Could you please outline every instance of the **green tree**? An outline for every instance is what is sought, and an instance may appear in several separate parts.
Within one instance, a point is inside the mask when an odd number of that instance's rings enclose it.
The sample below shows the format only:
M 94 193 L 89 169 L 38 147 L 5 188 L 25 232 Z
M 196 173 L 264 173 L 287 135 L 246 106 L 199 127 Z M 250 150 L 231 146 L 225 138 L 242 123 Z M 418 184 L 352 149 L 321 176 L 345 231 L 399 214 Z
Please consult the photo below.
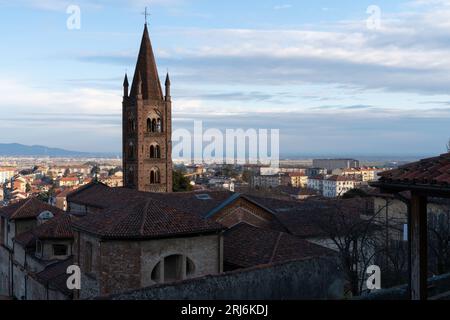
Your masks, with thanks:
M 70 169 L 67 168 L 65 171 L 63 176 L 66 177 L 68 177 L 70 174 Z
M 192 190 L 192 186 L 188 178 L 184 176 L 182 172 L 178 170 L 174 170 L 173 173 L 173 192 L 183 192 L 190 191 Z
M 48 192 L 41 192 L 37 197 L 37 199 L 43 202 L 48 203 L 48 202 L 50 198 L 50 193 Z
M 100 167 L 96 164 L 91 170 L 91 174 L 96 180 L 98 177 L 99 172 L 100 174 Z
M 242 181 L 249 183 L 250 183 L 252 175 L 252 172 L 248 170 L 245 170 L 242 175 Z

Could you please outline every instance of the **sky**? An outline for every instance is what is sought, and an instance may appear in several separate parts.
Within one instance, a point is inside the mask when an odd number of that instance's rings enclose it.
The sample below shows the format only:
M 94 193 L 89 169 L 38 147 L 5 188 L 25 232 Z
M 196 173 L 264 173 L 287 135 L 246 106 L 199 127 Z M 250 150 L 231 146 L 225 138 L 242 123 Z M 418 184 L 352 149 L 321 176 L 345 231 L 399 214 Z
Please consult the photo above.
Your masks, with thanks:
M 170 70 L 172 86 L 174 128 L 192 128 L 194 120 L 202 120 L 205 128 L 279 129 L 282 156 L 329 155 L 436 155 L 444 152 L 450 133 L 450 0 L 360 0 L 356 1 L 342 0 L 239 0 L 218 1 L 204 0 L 20 0 L 12 1 L 0 0 L 0 131 L 0 143 L 36 144 L 88 152 L 120 152 L 122 87 L 124 73 L 133 74 L 144 24 L 143 9 L 148 6 L 150 14 L 148 24 L 161 78 Z M 71 4 L 80 8 L 80 28 L 67 28 L 72 17 Z

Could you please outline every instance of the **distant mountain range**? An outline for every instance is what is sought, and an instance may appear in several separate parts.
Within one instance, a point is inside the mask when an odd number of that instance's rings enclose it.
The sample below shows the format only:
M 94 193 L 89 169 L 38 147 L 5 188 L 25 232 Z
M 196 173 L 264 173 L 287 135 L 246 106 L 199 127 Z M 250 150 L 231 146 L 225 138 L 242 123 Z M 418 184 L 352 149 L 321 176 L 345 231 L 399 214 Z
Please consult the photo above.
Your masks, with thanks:
M 19 157 L 22 156 L 50 157 L 87 157 L 116 157 L 120 154 L 110 153 L 92 153 L 75 151 L 71 151 L 63 149 L 35 145 L 33 146 L 29 146 L 16 143 L 6 144 L 0 144 L 0 156 L 6 157 L 15 156 Z

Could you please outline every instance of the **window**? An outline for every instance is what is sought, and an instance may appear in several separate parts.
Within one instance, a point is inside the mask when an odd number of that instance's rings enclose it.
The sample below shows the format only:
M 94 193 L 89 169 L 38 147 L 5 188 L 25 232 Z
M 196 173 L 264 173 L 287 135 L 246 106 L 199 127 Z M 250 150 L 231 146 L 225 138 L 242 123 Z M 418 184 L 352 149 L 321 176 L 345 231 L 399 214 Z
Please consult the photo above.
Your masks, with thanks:
M 147 119 L 147 125 L 146 125 L 148 134 L 149 133 L 159 133 L 163 132 L 163 123 L 161 119 L 162 118 L 154 118 L 150 117 L 148 118 Z
M 129 159 L 134 159 L 135 155 L 135 148 L 133 142 L 130 142 L 129 146 L 128 147 L 128 155 Z
M 195 196 L 197 197 L 196 198 L 199 200 L 210 200 L 212 199 L 209 194 L 199 194 Z
M 128 178 L 128 184 L 132 186 L 134 185 L 134 171 L 132 167 L 128 170 L 127 180 Z
M 158 168 L 154 168 L 156 169 L 152 169 L 150 173 L 150 184 L 159 184 L 161 183 L 160 172 Z
M 163 132 L 162 121 L 159 117 L 157 120 L 156 129 L 156 131 L 159 133 Z
M 195 272 L 195 266 L 193 261 L 187 257 L 182 255 L 172 255 L 164 258 L 164 264 L 160 262 L 156 265 L 152 271 L 151 277 L 153 281 L 160 283 L 163 282 L 171 282 L 185 279 L 193 276 Z M 162 278 L 162 269 L 164 265 L 164 280 Z
M 92 271 L 92 262 L 93 248 L 92 243 L 88 242 L 86 242 L 85 247 L 85 272 L 87 273 L 91 273 Z
M 56 256 L 66 256 L 68 252 L 68 250 L 67 245 L 66 245 L 57 244 L 53 245 L 53 255 Z
M 128 125 L 129 131 L 130 133 L 134 133 L 136 130 L 136 123 L 134 119 L 135 118 L 130 118 L 128 121 Z
M 161 157 L 161 149 L 159 145 L 154 145 L 150 146 L 150 158 L 153 159 L 160 159 Z

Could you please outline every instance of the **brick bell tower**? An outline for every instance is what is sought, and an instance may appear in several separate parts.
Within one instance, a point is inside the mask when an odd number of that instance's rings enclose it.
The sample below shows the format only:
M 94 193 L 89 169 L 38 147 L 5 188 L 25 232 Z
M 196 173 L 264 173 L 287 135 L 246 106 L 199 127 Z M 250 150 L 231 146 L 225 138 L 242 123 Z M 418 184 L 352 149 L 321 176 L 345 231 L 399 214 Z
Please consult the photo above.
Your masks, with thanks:
M 165 95 L 163 95 L 153 51 L 146 22 L 134 76 L 130 92 L 127 74 L 125 74 L 123 104 L 123 153 L 124 187 L 146 192 L 172 192 L 172 144 L 171 139 L 172 129 L 170 83 L 169 74 L 167 74 L 165 85 Z

